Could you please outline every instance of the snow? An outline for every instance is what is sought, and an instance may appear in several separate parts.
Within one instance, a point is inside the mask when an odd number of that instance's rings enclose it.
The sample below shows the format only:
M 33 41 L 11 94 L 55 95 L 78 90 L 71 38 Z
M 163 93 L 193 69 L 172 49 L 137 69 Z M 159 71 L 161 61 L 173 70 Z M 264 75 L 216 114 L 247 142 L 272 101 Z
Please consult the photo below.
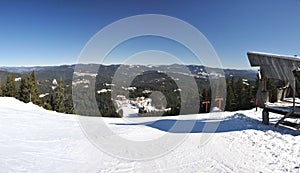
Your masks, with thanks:
M 109 89 L 102 89 L 97 91 L 98 94 L 102 93 L 111 92 L 113 90 Z
M 45 110 L 31 103 L 26 104 L 12 98 L 0 98 L 0 168 L 1 172 L 74 172 L 173 172 L 296 172 L 300 172 L 300 132 L 282 127 L 266 126 L 261 124 L 261 111 L 250 110 L 233 112 L 223 112 L 221 118 L 217 119 L 210 118 L 209 114 L 186 115 L 184 119 L 178 120 L 178 116 L 170 117 L 158 117 L 151 123 L 145 123 L 143 118 L 136 117 L 137 111 L 129 106 L 123 107 L 125 118 L 102 118 L 115 134 L 134 141 L 145 141 L 155 139 L 169 133 L 179 137 L 183 134 L 188 135 L 184 142 L 167 154 L 154 159 L 140 161 L 120 159 L 104 153 L 91 144 L 83 132 L 76 116 L 63 114 Z M 221 123 L 214 133 L 202 131 L 203 126 L 217 120 Z M 191 132 L 185 131 L 185 125 L 189 125 L 191 119 L 197 120 Z M 181 122 L 183 128 L 170 128 L 177 120 Z M 206 143 L 200 142 L 201 136 L 212 134 Z M 281 115 L 271 114 L 270 119 L 273 124 Z M 87 118 L 96 119 L 96 117 L 85 117 Z
M 105 86 L 115 86 L 115 84 L 105 83 Z
M 182 89 L 178 88 L 179 89 L 175 89 L 174 92 L 180 91 L 181 93 Z
M 74 75 L 79 76 L 87 76 L 96 77 L 97 75 L 98 74 L 90 73 L 76 72 L 74 72 Z
M 246 82 L 243 82 L 243 84 L 249 86 L 250 84 Z
M 296 56 L 288 55 L 277 54 L 271 53 L 262 52 L 254 51 L 249 51 L 248 53 L 256 54 L 270 56 L 285 57 L 292 58 L 296 58 L 299 56 L 294 57 Z
M 21 81 L 21 77 L 17 77 L 19 78 L 15 78 L 15 82 L 20 82 Z
M 127 91 L 133 91 L 137 89 L 136 87 L 123 87 L 122 85 L 122 89 L 127 90 L 125 91 L 129 90 Z
M 49 95 L 49 93 L 44 93 L 46 94 L 41 94 L 40 93 L 39 98 L 42 98 Z
M 56 79 L 53 79 L 52 84 L 54 85 L 58 85 L 58 83 Z
M 291 102 L 293 102 L 293 98 L 285 98 L 284 101 Z M 296 103 L 300 104 L 300 98 L 295 98 L 295 103 Z
M 72 84 L 73 86 L 77 86 L 79 84 L 90 84 L 90 81 L 86 79 L 82 79 L 82 80 L 73 81 Z
M 150 90 L 145 90 L 141 92 L 144 94 L 152 93 L 152 91 Z

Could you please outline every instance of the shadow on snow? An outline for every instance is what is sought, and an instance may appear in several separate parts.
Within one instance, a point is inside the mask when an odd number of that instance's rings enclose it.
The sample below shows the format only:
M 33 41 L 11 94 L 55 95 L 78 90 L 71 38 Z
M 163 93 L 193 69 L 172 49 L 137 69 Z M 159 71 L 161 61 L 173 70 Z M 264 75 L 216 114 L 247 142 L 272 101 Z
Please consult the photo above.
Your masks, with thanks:
M 253 119 L 248 117 L 243 114 L 236 113 L 234 115 L 222 120 L 211 119 L 189 120 L 162 119 L 161 120 L 153 121 L 138 123 L 113 123 L 116 125 L 123 125 L 127 126 L 138 125 L 143 125 L 163 131 L 173 133 L 219 133 L 239 131 L 247 130 L 251 130 L 266 131 L 270 130 L 284 134 L 288 134 L 296 136 L 300 135 L 300 131 L 294 130 L 284 127 L 280 126 L 275 128 L 274 125 L 263 125 L 259 120 Z

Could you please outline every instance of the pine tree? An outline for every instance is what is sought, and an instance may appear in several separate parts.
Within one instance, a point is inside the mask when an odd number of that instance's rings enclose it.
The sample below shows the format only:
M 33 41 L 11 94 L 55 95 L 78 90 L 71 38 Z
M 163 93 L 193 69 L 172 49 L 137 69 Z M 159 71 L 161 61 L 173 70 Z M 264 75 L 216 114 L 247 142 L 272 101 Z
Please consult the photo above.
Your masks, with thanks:
M 48 110 L 52 110 L 53 109 L 50 102 L 50 99 L 44 97 L 43 102 L 42 100 L 43 104 L 42 107 Z M 49 95 L 49 97 L 50 97 L 50 96 Z
M 37 105 L 41 105 L 41 101 L 39 97 L 39 91 L 37 87 L 37 80 L 36 80 L 34 71 L 32 71 L 29 75 L 28 79 L 29 83 L 30 93 L 31 98 L 31 102 Z
M 9 74 L 7 74 L 6 87 L 5 96 L 10 97 L 16 97 L 16 85 L 15 78 L 13 73 Z
M 245 109 L 249 108 L 250 98 L 249 99 L 249 94 L 248 94 L 246 86 L 242 86 L 240 96 L 240 101 L 239 99 L 240 105 L 239 109 Z
M 30 89 L 29 82 L 27 77 L 23 75 L 22 77 L 21 75 L 20 87 L 19 85 L 18 95 L 18 99 L 26 103 L 30 102 Z
M 233 111 L 234 109 L 234 108 L 236 101 L 234 96 L 233 87 L 233 81 L 234 83 L 233 77 L 230 81 L 227 79 L 226 78 L 227 88 L 227 92 L 226 103 L 226 107 L 225 109 L 229 111 Z
M 65 109 L 65 103 L 64 88 L 64 84 L 63 80 L 60 80 L 58 83 L 58 84 L 55 90 L 54 106 L 54 110 L 58 112 L 63 112 L 67 111 Z
M 49 103 L 51 107 L 51 110 L 54 111 L 55 111 L 54 108 L 55 107 L 54 98 L 55 97 L 54 94 L 56 93 L 51 92 L 49 95 Z
M 234 110 L 238 110 L 242 109 L 244 102 L 243 100 L 245 96 L 245 93 L 244 86 L 242 78 L 240 78 L 235 82 L 234 83 L 234 94 L 236 102 L 236 106 L 235 106 Z
M 6 85 L 5 84 L 1 84 L 0 86 L 1 94 L 2 97 L 6 95 Z
M 0 82 L 0 97 L 2 97 L 3 96 L 2 85 Z
M 71 96 L 69 96 L 66 101 L 66 113 L 71 114 L 75 113 L 74 112 L 73 105 L 73 101 Z
M 277 100 L 277 90 L 276 85 L 274 81 L 275 80 L 269 79 L 267 81 L 267 89 L 269 92 L 269 101 L 272 102 L 276 102 Z
M 208 109 L 210 107 L 211 97 L 210 89 L 206 88 L 205 87 L 202 91 L 201 100 L 201 104 L 200 102 L 201 106 L 200 105 L 201 112 L 202 112 L 206 113 L 206 106 L 203 102 L 209 101 L 208 105 Z M 209 109 L 208 110 L 209 112 Z

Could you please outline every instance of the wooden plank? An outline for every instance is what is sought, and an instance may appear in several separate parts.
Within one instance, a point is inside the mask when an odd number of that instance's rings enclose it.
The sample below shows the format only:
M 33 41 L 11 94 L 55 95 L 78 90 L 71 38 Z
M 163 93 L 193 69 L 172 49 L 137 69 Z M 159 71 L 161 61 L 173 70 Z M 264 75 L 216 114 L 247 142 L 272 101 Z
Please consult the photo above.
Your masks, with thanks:
M 292 108 L 286 107 L 265 107 L 266 110 L 270 112 L 283 115 L 287 115 L 290 111 L 291 113 Z M 293 112 L 292 114 L 288 115 L 287 119 L 288 118 L 300 118 L 300 113 L 298 112 Z
M 294 123 L 288 121 L 284 121 L 280 123 L 283 125 L 284 125 L 295 128 L 295 129 L 299 129 L 300 128 L 300 124 Z

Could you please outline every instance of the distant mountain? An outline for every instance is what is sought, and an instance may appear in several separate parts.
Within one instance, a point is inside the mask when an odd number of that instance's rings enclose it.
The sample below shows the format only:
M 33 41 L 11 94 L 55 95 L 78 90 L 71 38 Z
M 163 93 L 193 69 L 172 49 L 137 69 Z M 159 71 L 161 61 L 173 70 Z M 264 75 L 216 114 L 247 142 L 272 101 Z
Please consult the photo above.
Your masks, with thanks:
M 228 69 L 224 69 L 224 71 L 227 79 L 228 78 L 233 77 L 237 78 L 239 77 L 253 81 L 255 81 L 257 78 L 257 74 L 258 72 L 254 70 L 244 70 Z
M 48 68 L 52 68 L 54 66 L 38 66 L 28 67 L 24 67 L 20 66 L 22 67 L 0 67 L 1 72 L 2 71 L 6 71 L 9 72 L 18 73 L 22 74 L 27 73 L 31 71 L 38 71 L 43 70 Z
M 74 72 L 76 66 L 76 71 L 81 73 L 74 75 L 85 75 L 90 74 L 90 76 L 92 72 L 98 71 L 97 75 L 105 79 L 110 79 L 114 76 L 116 72 L 122 72 L 122 75 L 129 77 L 136 76 L 146 71 L 154 70 L 167 73 L 177 73 L 181 75 L 186 75 L 201 79 L 207 79 L 208 76 L 213 77 L 220 77 L 218 72 L 223 71 L 226 78 L 234 77 L 235 79 L 242 78 L 253 81 L 256 80 L 256 76 L 257 72 L 253 70 L 220 69 L 214 68 L 210 68 L 199 65 L 181 65 L 177 64 L 169 65 L 158 65 L 154 66 L 146 65 L 109 65 L 87 64 L 79 64 L 75 65 L 49 66 L 21 67 L 0 67 L 0 81 L 1 83 L 5 82 L 7 72 L 11 72 L 15 73 L 15 76 L 18 77 L 31 71 L 35 71 L 36 76 L 43 93 L 50 89 L 51 84 L 54 79 L 58 80 L 63 79 L 67 85 L 71 85 L 72 83 Z

